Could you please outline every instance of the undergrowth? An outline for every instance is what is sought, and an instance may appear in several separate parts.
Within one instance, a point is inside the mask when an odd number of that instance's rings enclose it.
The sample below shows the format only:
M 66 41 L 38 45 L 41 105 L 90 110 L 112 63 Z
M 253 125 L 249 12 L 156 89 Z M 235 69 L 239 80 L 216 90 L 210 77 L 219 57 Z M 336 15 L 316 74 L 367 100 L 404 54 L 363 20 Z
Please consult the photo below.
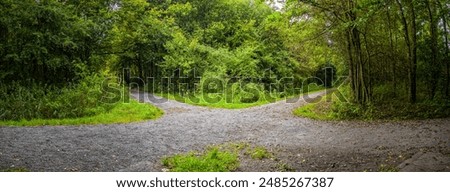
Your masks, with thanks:
M 188 104 L 214 108 L 237 109 L 247 108 L 276 102 L 294 96 L 304 93 L 321 90 L 324 88 L 313 83 L 308 87 L 307 91 L 303 91 L 303 89 L 296 90 L 280 91 L 275 90 L 269 91 L 265 90 L 263 86 L 253 83 L 244 84 L 236 83 L 223 90 L 205 90 L 201 89 L 195 92 L 182 93 L 166 92 L 154 93 L 157 95 L 169 99 Z
M 416 119 L 443 118 L 450 117 L 450 101 L 436 98 L 438 99 L 431 100 L 423 99 L 419 102 L 414 104 L 409 103 L 404 96 L 391 94 L 390 89 L 388 88 L 377 88 L 374 91 L 386 94 L 373 94 L 382 96 L 375 97 L 371 103 L 365 105 L 361 105 L 350 102 L 351 100 L 350 88 L 347 86 L 339 89 L 339 91 L 347 100 L 343 100 L 336 97 L 336 94 L 331 93 L 327 96 L 319 99 L 312 103 L 307 104 L 294 110 L 294 114 L 298 116 L 321 120 L 353 120 L 357 119 L 362 120 L 375 120 L 380 119 L 393 120 Z
M 147 120 L 155 119 L 163 115 L 163 111 L 156 107 L 149 104 L 144 103 L 140 103 L 131 99 L 129 103 L 120 103 L 113 107 L 110 111 L 92 116 L 75 118 L 53 119 L 33 119 L 29 120 L 9 121 L 0 121 L 0 126 L 34 126 L 53 125 L 51 126 L 60 125 L 83 125 L 88 124 L 92 125 L 99 124 L 111 124 L 115 123 L 117 124 L 124 123 L 137 122 Z
M 96 124 L 123 123 L 153 119 L 161 116 L 163 112 L 157 108 L 149 104 L 139 103 L 129 98 L 129 92 L 125 89 L 121 89 L 119 84 L 105 77 L 96 75 L 86 77 L 78 83 L 64 87 L 47 86 L 34 83 L 25 84 L 14 83 L 7 85 L 0 85 L 0 125 L 15 126 L 65 125 Z
M 100 76 L 95 75 L 86 77 L 78 83 L 64 87 L 58 87 L 34 83 L 32 82 L 24 84 L 14 83 L 0 85 L 0 116 L 0 120 L 20 120 L 24 119 L 29 120 L 37 118 L 44 119 L 54 119 L 73 118 L 91 116 L 110 111 L 118 103 L 111 103 L 107 100 L 109 97 L 107 92 L 103 91 L 103 87 L 105 78 Z

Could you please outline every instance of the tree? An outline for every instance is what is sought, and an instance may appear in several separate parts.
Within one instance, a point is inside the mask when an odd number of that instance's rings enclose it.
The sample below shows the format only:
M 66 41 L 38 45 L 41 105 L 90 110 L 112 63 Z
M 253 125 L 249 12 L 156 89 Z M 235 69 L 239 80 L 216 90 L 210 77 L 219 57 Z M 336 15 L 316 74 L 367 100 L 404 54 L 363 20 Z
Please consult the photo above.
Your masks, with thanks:
M 2 32 L 0 48 L 0 68 L 1 70 L 0 81 L 7 83 L 7 82 L 18 81 L 23 83 L 33 81 L 47 84 L 62 85 L 79 80 L 85 73 L 89 73 L 94 71 L 99 63 L 90 63 L 89 59 L 91 47 L 86 40 L 95 35 L 91 32 L 92 22 L 77 16 L 74 6 L 64 4 L 55 0 L 38 1 L 30 0 L 18 1 L 2 0 L 0 12 L 5 16 L 0 19 L 0 29 Z

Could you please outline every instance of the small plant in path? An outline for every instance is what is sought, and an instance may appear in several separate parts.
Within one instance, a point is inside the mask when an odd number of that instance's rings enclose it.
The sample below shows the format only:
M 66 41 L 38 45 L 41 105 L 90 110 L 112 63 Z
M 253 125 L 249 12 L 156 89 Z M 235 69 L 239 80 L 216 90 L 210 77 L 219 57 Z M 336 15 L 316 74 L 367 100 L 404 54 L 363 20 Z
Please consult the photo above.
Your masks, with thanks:
M 236 170 L 239 166 L 238 156 L 236 153 L 220 150 L 217 146 L 209 149 L 205 152 L 201 154 L 197 154 L 193 152 L 183 155 L 177 155 L 170 157 L 163 158 L 162 162 L 164 166 L 169 168 L 172 172 L 228 172 Z

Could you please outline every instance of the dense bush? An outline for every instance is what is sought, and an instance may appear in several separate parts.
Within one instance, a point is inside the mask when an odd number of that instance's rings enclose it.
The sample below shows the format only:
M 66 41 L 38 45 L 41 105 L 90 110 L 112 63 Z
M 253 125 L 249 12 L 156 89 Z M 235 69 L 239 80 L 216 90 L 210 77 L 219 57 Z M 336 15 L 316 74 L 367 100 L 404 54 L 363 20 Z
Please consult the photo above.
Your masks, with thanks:
M 330 63 L 326 63 L 328 64 L 320 65 L 315 72 L 316 82 L 318 85 L 323 85 L 323 86 L 328 88 L 333 87 L 333 84 L 337 77 L 336 72 L 337 71 L 336 67 L 332 64 Z
M 52 86 L 43 85 L 36 83 L 30 83 L 26 85 L 17 83 L 5 84 L 0 85 L 0 120 L 15 120 L 41 118 L 41 119 L 64 118 L 72 118 L 90 116 L 109 111 L 116 104 L 108 102 L 111 95 L 101 89 L 105 84 L 105 78 L 101 76 L 93 76 L 88 76 L 78 83 L 64 88 L 59 88 Z
M 375 102 L 364 105 L 360 105 L 349 102 L 343 102 L 338 100 L 334 100 L 331 107 L 332 116 L 337 119 L 363 119 L 367 120 L 376 119 L 415 119 L 438 118 L 446 117 L 450 116 L 450 105 L 449 101 L 443 100 L 427 100 L 420 103 L 412 104 L 408 102 L 404 95 L 399 95 L 395 93 L 392 87 L 384 85 L 378 86 L 374 89 L 374 93 L 378 96 L 373 98 Z M 351 99 L 351 91 L 349 86 L 341 87 L 341 92 L 347 99 Z

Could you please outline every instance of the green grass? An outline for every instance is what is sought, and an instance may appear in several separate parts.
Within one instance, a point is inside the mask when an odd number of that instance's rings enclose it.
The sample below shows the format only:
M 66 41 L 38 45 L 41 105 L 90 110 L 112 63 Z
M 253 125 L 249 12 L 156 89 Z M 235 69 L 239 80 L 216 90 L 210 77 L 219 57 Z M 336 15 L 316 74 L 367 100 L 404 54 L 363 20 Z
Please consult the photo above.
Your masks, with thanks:
M 240 164 L 240 160 L 244 159 L 255 160 L 260 160 L 274 157 L 273 154 L 268 151 L 265 147 L 259 146 L 252 146 L 247 143 L 227 143 L 208 147 L 205 151 L 200 153 L 195 151 L 184 154 L 178 154 L 173 156 L 163 157 L 162 162 L 163 166 L 167 168 L 172 172 L 228 172 L 237 170 Z
M 38 119 L 15 121 L 0 121 L 0 126 L 28 126 L 57 125 L 81 125 L 86 124 L 90 125 L 99 124 L 117 124 L 124 123 L 137 122 L 147 120 L 155 119 L 163 115 L 163 111 L 152 105 L 144 103 L 140 103 L 134 100 L 130 100 L 130 103 L 121 103 L 117 105 L 111 110 L 108 112 L 89 117 L 74 118 L 62 119 Z
M 29 170 L 25 168 L 17 167 L 19 168 L 12 168 L 4 169 L 0 169 L 0 172 L 29 172 Z
M 304 105 L 298 108 L 293 111 L 294 115 L 301 117 L 304 117 L 319 120 L 335 120 L 336 118 L 333 112 L 332 111 L 332 106 L 333 102 L 325 100 L 326 96 L 325 96 L 310 103 Z
M 272 155 L 266 148 L 262 147 L 256 147 L 248 151 L 248 152 L 250 155 L 252 159 L 256 159 L 260 160 L 268 158 L 271 158 L 272 156 Z
M 177 155 L 170 157 L 164 158 L 162 162 L 164 166 L 169 168 L 173 172 L 228 172 L 236 170 L 239 166 L 238 154 L 229 151 L 221 150 L 217 147 L 213 147 L 201 154 L 193 152 L 186 154 Z
M 260 94 L 257 100 L 253 100 L 247 101 L 249 99 L 238 94 L 232 95 L 227 95 L 223 93 L 206 93 L 203 95 L 200 93 L 196 93 L 189 95 L 184 95 L 169 93 L 154 93 L 155 95 L 166 98 L 166 99 L 175 100 L 179 102 L 186 103 L 192 105 L 208 107 L 212 108 L 235 109 L 240 109 L 247 108 L 264 105 L 287 99 L 298 97 L 302 94 L 284 96 L 280 93 L 264 93 Z M 309 93 L 319 92 L 325 89 L 322 86 L 309 86 Z

